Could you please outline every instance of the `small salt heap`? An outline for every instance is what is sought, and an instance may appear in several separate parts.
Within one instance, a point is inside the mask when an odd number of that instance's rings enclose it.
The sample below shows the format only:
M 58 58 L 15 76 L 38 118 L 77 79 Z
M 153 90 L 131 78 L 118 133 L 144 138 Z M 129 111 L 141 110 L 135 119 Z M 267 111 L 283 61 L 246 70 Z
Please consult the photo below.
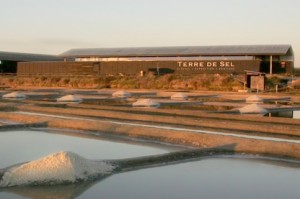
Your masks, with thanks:
M 2 96 L 2 98 L 20 98 L 18 99 L 22 98 L 26 98 L 26 95 L 18 92 L 11 92 L 13 93 L 9 93 Z
M 68 95 L 61 97 L 57 99 L 57 102 L 81 102 L 82 100 L 82 99 L 74 95 Z
M 139 100 L 133 103 L 132 106 L 137 107 L 159 107 L 160 105 L 160 103 L 158 102 L 156 102 L 150 99 L 139 99 Z
M 257 104 L 251 104 L 249 105 L 248 105 L 239 109 L 240 113 L 245 114 L 265 114 L 269 112 L 264 108 L 260 106 Z
M 40 159 L 9 168 L 3 175 L 0 180 L 0 187 L 5 187 L 31 185 L 49 185 L 69 183 L 75 183 L 79 181 L 86 181 L 95 179 L 95 178 L 111 174 L 115 167 L 107 162 L 97 162 L 86 159 L 74 153 L 70 152 L 59 152 Z
M 260 97 L 256 95 L 253 95 L 251 96 L 247 98 L 246 97 L 246 102 L 249 103 L 262 103 L 263 101 L 264 100 Z
M 112 94 L 113 97 L 124 98 L 131 97 L 131 93 L 123 91 L 117 91 Z
M 187 100 L 188 98 L 188 96 L 183 93 L 175 93 L 177 94 L 173 94 L 171 97 L 172 100 Z

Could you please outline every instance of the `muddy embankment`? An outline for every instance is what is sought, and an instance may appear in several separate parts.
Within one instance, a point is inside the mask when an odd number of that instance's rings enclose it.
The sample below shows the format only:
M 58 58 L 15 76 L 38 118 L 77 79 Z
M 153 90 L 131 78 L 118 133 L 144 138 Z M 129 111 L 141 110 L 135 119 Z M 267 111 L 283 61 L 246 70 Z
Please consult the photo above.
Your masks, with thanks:
M 192 129 L 216 130 L 224 132 L 234 132 L 252 135 L 284 136 L 293 136 L 297 137 L 300 136 L 299 130 L 300 126 L 300 121 L 286 118 L 279 118 L 257 117 L 240 115 L 220 114 L 207 113 L 200 111 L 169 110 L 157 109 L 133 108 L 129 107 L 97 106 L 75 104 L 60 108 L 56 107 L 41 107 L 28 104 L 30 105 L 24 105 L 18 106 L 18 110 L 26 112 L 31 112 L 63 115 L 72 116 L 88 117 L 94 119 L 108 119 L 125 122 L 136 122 L 157 125 L 170 125 L 174 127 L 181 126 Z
M 199 111 L 188 111 L 149 109 L 139 109 L 111 107 L 99 107 L 87 105 L 71 105 L 64 107 L 43 107 L 30 104 L 26 105 L 19 105 L 16 112 L 0 112 L 0 118 L 17 122 L 26 123 L 34 123 L 47 122 L 49 128 L 64 128 L 91 131 L 95 134 L 104 135 L 102 134 L 110 135 L 125 136 L 131 138 L 136 138 L 154 142 L 169 143 L 188 146 L 204 148 L 229 145 L 234 143 L 233 153 L 242 153 L 257 154 L 280 157 L 300 159 L 300 124 L 299 120 L 272 118 L 255 117 L 238 115 L 214 114 L 206 113 Z M 222 132 L 222 134 L 211 134 L 204 132 L 208 130 L 218 132 Z M 38 113 L 38 115 L 31 113 Z

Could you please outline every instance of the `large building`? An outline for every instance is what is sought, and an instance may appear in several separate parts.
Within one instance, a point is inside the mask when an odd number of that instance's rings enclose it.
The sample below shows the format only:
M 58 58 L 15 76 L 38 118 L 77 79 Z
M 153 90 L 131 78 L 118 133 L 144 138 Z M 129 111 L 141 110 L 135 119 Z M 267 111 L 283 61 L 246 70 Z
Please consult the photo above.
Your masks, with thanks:
M 291 45 L 238 45 L 236 46 L 199 46 L 177 47 L 152 47 L 130 48 L 106 48 L 84 49 L 72 49 L 59 55 L 65 61 L 61 62 L 23 62 L 18 64 L 17 72 L 21 74 L 53 74 L 108 75 L 131 75 L 150 72 L 162 74 L 170 73 L 181 74 L 214 73 L 231 73 L 235 74 L 242 73 L 246 71 L 252 71 L 268 73 L 292 73 L 294 66 L 294 55 Z
M 21 53 L 11 52 L 4 52 L 0 51 L 0 73 L 12 73 L 12 74 L 16 73 L 17 69 L 17 66 L 18 62 L 27 62 L 46 61 L 60 61 L 63 59 L 57 56 L 48 55 L 38 54 Z

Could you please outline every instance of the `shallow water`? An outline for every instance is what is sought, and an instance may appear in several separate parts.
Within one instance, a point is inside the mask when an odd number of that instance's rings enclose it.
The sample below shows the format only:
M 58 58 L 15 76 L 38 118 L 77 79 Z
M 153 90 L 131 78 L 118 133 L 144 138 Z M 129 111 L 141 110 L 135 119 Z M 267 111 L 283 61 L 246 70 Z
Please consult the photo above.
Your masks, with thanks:
M 0 189 L 0 198 L 14 199 L 25 198 L 57 198 L 65 199 L 78 198 L 82 199 L 89 198 L 121 198 L 125 199 L 140 198 L 161 198 L 166 199 L 183 198 L 187 198 L 191 199 L 195 198 L 213 199 L 217 198 L 228 199 L 251 199 L 255 198 L 274 199 L 285 198 L 294 199 L 299 198 L 300 192 L 299 186 L 300 180 L 300 168 L 296 168 L 288 164 L 283 164 L 277 161 L 267 161 L 252 159 L 214 158 L 161 167 L 145 169 L 123 173 L 115 174 L 97 182 L 72 185 L 45 187 L 19 187 L 7 189 Z M 66 150 L 75 152 L 87 158 L 94 159 L 116 159 L 163 153 L 167 152 L 168 149 L 148 146 L 136 145 L 125 143 L 83 138 L 35 131 L 17 131 L 15 132 L 4 132 L 0 133 L 0 147 L 1 167 L 38 158 L 48 154 L 62 150 Z
M 166 199 L 181 198 L 197 199 L 201 198 L 206 199 L 215 199 L 219 198 L 226 199 L 245 199 L 262 198 L 266 199 L 299 198 L 300 194 L 299 186 L 300 180 L 300 169 L 280 166 L 259 161 L 240 159 L 222 159 L 206 159 L 195 162 L 184 163 L 170 166 L 147 169 L 131 172 L 114 175 L 98 183 L 78 198 L 92 198 L 97 195 L 100 198 L 121 198 L 125 199 L 134 198 L 162 198 Z
M 16 199 L 23 198 L 56 198 L 67 199 L 76 198 L 80 199 L 93 198 L 120 198 L 124 199 L 141 198 L 147 199 L 158 198 L 168 199 L 181 198 L 197 199 L 201 198 L 206 199 L 216 199 L 220 198 L 225 199 L 251 199 L 255 198 L 274 199 L 280 199 L 284 198 L 293 199 L 298 199 L 300 194 L 299 186 L 300 180 L 300 169 L 286 166 L 282 166 L 268 162 L 253 160 L 224 158 L 205 159 L 198 161 L 178 164 L 169 166 L 146 169 L 123 173 L 113 175 L 95 183 L 63 186 L 47 187 L 27 187 L 13 188 L 0 193 L 0 198 L 12 198 Z
M 89 159 L 118 159 L 141 156 L 159 154 L 169 152 L 165 149 L 144 145 L 135 145 L 124 142 L 115 142 L 79 137 L 70 136 L 66 135 L 49 133 L 41 131 L 20 130 L 22 131 L 4 132 L 0 132 L 0 155 L 1 159 L 0 164 L 0 168 L 6 167 L 14 164 L 37 159 L 55 152 L 64 151 L 71 151 Z
M 286 111 L 278 112 L 270 113 L 269 115 L 269 113 L 264 116 L 268 117 L 280 117 L 287 118 L 300 119 L 300 112 L 299 110 L 295 110 L 293 111 Z
M 293 118 L 296 119 L 300 119 L 300 111 L 293 111 Z

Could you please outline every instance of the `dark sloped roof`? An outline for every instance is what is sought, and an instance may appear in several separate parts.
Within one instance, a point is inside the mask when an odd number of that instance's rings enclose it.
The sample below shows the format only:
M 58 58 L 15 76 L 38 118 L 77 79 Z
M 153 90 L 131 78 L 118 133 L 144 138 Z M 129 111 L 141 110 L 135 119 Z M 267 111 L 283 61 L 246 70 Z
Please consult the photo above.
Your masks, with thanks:
M 235 46 L 190 46 L 168 47 L 144 47 L 122 48 L 100 48 L 72 49 L 61 54 L 59 56 L 67 58 L 68 57 L 125 57 L 136 57 L 159 56 L 198 56 L 237 55 L 285 55 L 289 52 L 294 52 L 291 50 L 291 45 L 237 45 Z
M 20 61 L 59 61 L 63 59 L 57 56 L 50 55 L 38 54 L 23 53 L 9 52 L 4 52 L 0 51 L 0 60 Z

